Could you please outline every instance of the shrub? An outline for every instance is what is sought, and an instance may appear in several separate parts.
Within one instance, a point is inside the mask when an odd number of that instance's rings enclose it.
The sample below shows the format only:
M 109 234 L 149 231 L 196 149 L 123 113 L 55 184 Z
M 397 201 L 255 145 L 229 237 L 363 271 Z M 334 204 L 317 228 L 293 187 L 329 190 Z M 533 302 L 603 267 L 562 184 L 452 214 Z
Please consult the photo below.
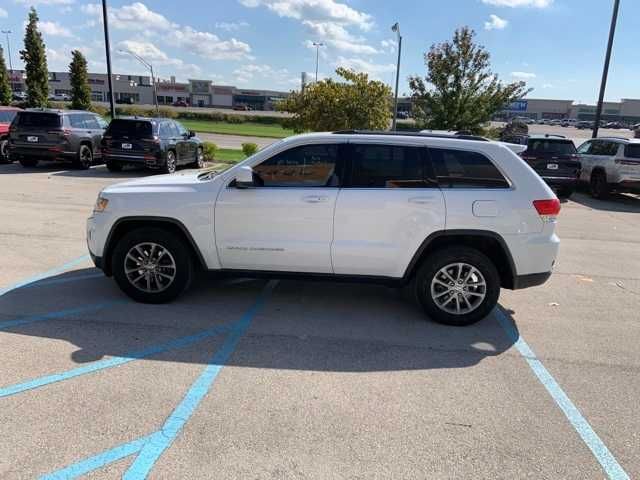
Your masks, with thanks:
M 172 109 L 166 108 L 160 108 L 158 111 L 157 116 L 165 118 L 168 118 L 173 119 L 178 118 L 178 112 Z M 155 110 L 153 113 L 154 117 L 155 115 Z
M 245 117 L 241 115 L 226 115 L 226 122 L 232 124 L 240 124 L 245 122 Z
M 216 151 L 218 150 L 218 146 L 214 143 L 210 142 L 204 142 L 203 145 L 203 152 L 205 160 L 209 161 L 213 161 L 215 158 Z
M 258 151 L 258 145 L 254 143 L 242 143 L 242 150 L 245 156 L 249 157 L 250 156 L 254 154 Z
M 92 104 L 90 111 L 91 111 L 103 117 L 107 117 L 110 113 L 110 109 L 107 107 L 100 105 L 96 104 Z

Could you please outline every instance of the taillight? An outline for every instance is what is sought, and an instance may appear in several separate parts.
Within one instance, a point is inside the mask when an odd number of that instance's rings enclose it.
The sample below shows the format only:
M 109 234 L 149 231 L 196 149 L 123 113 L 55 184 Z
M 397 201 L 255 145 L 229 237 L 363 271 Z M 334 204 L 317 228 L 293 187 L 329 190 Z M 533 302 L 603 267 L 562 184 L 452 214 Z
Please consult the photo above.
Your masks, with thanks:
M 558 215 L 560 213 L 561 207 L 560 201 L 556 198 L 552 199 L 538 200 L 533 200 L 533 205 L 537 212 L 544 221 L 553 221 Z
M 143 139 L 143 142 L 147 143 L 160 144 L 160 138 L 157 136 L 155 136 L 151 138 L 147 138 Z

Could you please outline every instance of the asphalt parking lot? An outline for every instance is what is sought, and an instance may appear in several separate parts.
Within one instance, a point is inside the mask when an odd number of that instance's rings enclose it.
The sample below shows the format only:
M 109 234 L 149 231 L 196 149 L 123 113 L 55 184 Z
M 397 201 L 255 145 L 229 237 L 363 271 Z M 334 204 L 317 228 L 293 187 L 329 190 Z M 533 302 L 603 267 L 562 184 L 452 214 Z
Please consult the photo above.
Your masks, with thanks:
M 296 281 L 232 280 L 207 276 L 173 304 L 157 306 L 134 304 L 88 262 L 85 241 L 85 221 L 102 187 L 146 172 L 109 173 L 103 166 L 81 171 L 46 165 L 27 170 L 16 164 L 0 167 L 0 478 L 194 478 L 318 479 L 335 478 L 480 478 L 615 479 L 640 478 L 640 207 L 640 197 L 616 194 L 610 201 L 596 201 L 581 192 L 565 203 L 558 223 L 562 244 L 556 272 L 546 285 L 525 291 L 503 291 L 499 309 L 478 324 L 462 329 L 430 323 L 404 292 L 379 286 Z

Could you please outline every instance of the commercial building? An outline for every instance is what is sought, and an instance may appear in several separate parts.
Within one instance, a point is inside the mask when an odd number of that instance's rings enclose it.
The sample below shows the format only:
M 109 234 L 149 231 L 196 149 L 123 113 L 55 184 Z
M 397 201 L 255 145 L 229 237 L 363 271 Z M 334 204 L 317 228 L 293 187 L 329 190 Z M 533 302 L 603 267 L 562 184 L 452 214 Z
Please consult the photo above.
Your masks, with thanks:
M 177 82 L 174 76 L 167 80 L 157 79 L 156 86 L 159 105 L 172 105 L 176 102 L 184 102 L 190 105 L 201 107 L 236 108 L 249 108 L 253 110 L 273 110 L 276 103 L 287 96 L 288 92 L 265 90 L 239 89 L 234 86 L 226 86 L 216 85 L 210 80 L 191 79 L 186 82 Z M 153 105 L 153 85 L 149 76 L 114 74 L 113 79 L 114 97 L 116 102 Z M 98 73 L 89 73 L 89 82 L 92 92 L 92 101 L 99 102 L 109 102 L 108 78 L 106 74 Z M 52 95 L 71 94 L 71 86 L 68 72 L 49 72 L 49 88 Z M 10 72 L 10 82 L 14 92 L 26 91 L 24 71 L 14 70 Z
M 582 120 L 595 120 L 596 105 L 576 104 L 571 100 L 533 99 L 522 99 L 512 103 L 497 115 L 497 118 L 508 119 L 517 116 L 532 118 L 537 120 L 544 119 L 561 119 L 568 118 Z M 601 119 L 607 121 L 617 121 L 630 124 L 640 123 L 640 99 L 623 99 L 619 102 L 604 102 Z

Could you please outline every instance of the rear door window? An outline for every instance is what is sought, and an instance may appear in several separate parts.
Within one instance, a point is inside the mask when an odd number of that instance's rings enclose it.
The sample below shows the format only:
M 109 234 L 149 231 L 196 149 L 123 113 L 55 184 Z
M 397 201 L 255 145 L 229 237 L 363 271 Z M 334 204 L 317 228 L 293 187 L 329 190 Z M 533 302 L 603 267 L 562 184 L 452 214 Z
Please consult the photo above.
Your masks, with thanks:
M 69 123 L 72 128 L 80 129 L 84 129 L 88 127 L 85 126 L 84 114 L 70 114 L 69 116 L 68 114 Z
M 640 143 L 636 144 L 628 144 L 625 148 L 625 157 L 629 158 L 640 159 Z
M 84 124 L 84 128 L 98 130 L 96 129 L 100 129 L 100 126 L 95 116 L 91 114 L 84 114 L 83 117 Z
M 21 127 L 48 128 L 56 128 L 61 126 L 61 117 L 57 114 L 52 113 L 30 112 L 20 112 L 18 118 L 17 125 Z
M 592 146 L 590 154 L 594 155 L 609 156 L 615 156 L 617 153 L 619 144 L 615 142 L 601 140 L 597 140 L 592 142 Z
M 153 136 L 153 130 L 152 123 L 148 121 L 130 120 L 123 120 L 115 119 L 110 124 L 106 134 L 115 137 L 121 137 L 125 136 L 129 138 L 147 138 Z
M 367 144 L 353 144 L 351 148 L 351 174 L 350 187 L 357 188 L 424 188 L 432 185 L 426 181 L 424 155 L 425 149 L 421 147 Z
M 482 153 L 463 150 L 428 148 L 438 184 L 443 188 L 509 188 L 509 183 L 491 160 Z

